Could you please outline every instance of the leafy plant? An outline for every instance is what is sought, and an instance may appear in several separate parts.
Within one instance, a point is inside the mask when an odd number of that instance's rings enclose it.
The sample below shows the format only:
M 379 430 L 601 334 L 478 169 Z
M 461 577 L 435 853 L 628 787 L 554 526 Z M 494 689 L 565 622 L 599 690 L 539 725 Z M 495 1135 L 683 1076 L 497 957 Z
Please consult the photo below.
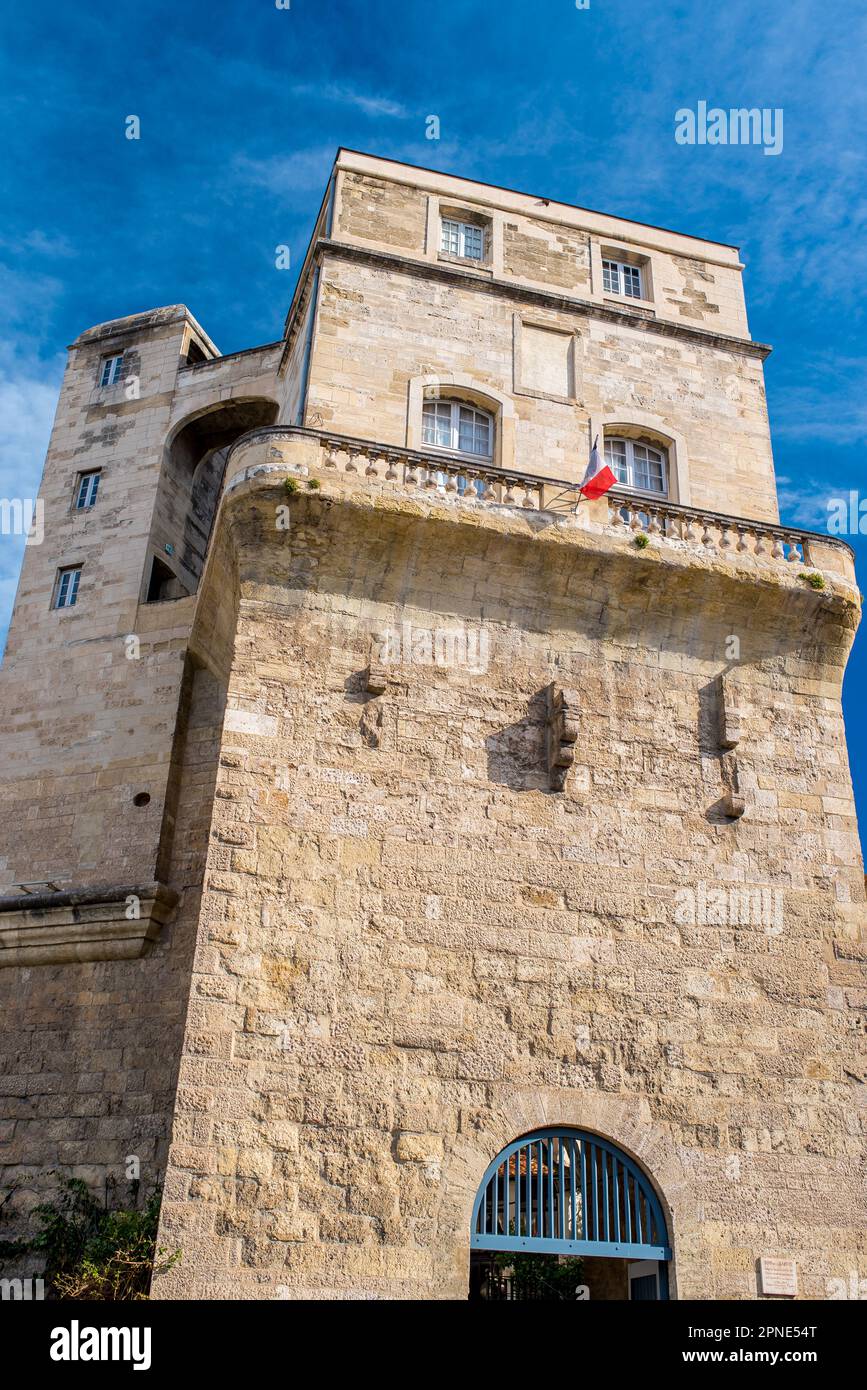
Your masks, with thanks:
M 287 477 L 283 482 L 283 486 L 285 491 L 290 494 L 293 494 L 297 492 L 299 487 L 297 480 Z
M 77 1300 L 126 1301 L 148 1299 L 151 1274 L 169 1269 L 180 1257 L 180 1250 L 170 1255 L 156 1246 L 162 1190 L 156 1186 L 141 1208 L 113 1209 L 108 1206 L 108 1193 L 102 1206 L 81 1179 L 65 1179 L 58 1199 L 38 1205 L 33 1212 L 42 1229 L 27 1248 L 45 1255 L 44 1279 L 49 1297 Z M 137 1202 L 139 1187 L 131 1183 L 131 1201 Z
M 310 478 L 307 483 L 308 490 L 319 490 L 321 486 L 320 481 L 315 478 Z
M 569 1257 L 562 1261 L 554 1256 L 525 1252 L 498 1252 L 495 1256 L 495 1264 L 502 1273 L 509 1271 L 514 1286 L 523 1296 L 537 1299 L 570 1300 L 575 1298 L 576 1287 L 583 1283 L 583 1262 L 580 1258 Z
M 650 538 L 646 533 L 640 532 L 635 536 L 635 544 L 638 549 L 643 549 L 650 545 Z
M 823 590 L 826 586 L 825 578 L 817 572 L 809 573 L 802 572 L 799 577 L 807 581 L 814 590 Z

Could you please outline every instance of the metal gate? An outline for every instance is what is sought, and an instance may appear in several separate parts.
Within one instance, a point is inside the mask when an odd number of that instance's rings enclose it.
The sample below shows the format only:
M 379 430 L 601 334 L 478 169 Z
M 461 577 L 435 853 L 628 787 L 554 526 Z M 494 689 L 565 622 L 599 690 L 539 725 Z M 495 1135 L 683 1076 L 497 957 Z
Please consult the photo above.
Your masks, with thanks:
M 545 1128 L 513 1142 L 498 1155 L 486 1172 L 474 1204 L 471 1228 L 471 1248 L 478 1250 L 533 1251 L 543 1254 L 601 1256 L 641 1260 L 669 1261 L 672 1257 L 662 1208 L 648 1178 L 628 1155 L 598 1136 L 567 1128 Z

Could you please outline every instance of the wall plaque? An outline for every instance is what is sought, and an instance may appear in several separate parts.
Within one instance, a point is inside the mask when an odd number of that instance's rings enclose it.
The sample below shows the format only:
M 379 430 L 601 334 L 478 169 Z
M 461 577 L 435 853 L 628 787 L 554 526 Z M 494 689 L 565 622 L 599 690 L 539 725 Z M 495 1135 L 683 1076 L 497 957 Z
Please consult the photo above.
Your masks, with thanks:
M 797 1295 L 797 1267 L 794 1260 L 774 1257 L 761 1257 L 760 1263 L 761 1292 L 766 1295 L 793 1296 Z

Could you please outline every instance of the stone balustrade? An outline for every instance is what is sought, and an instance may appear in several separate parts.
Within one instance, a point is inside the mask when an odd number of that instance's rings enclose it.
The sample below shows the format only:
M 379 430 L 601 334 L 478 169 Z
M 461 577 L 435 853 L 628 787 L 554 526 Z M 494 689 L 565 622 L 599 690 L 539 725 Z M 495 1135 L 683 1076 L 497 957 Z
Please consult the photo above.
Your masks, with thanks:
M 228 479 L 294 466 L 296 454 L 290 442 L 303 443 L 303 471 L 333 475 L 397 489 L 407 493 L 438 497 L 473 506 L 505 508 L 586 517 L 588 526 L 626 535 L 644 535 L 682 550 L 754 560 L 766 565 L 796 565 L 834 573 L 854 582 L 853 556 L 849 545 L 835 537 L 766 522 L 737 518 L 656 498 L 636 496 L 614 488 L 604 499 L 590 504 L 580 496 L 577 484 L 512 470 L 504 470 L 491 463 L 351 438 L 324 431 L 273 425 L 248 433 L 232 447 Z
M 810 549 L 811 534 L 805 531 L 726 516 L 703 510 L 684 507 L 664 501 L 636 500 L 613 491 L 609 494 L 608 521 L 613 528 L 633 531 L 715 551 L 757 556 L 774 561 L 794 562 L 808 566 L 812 564 Z M 830 537 L 813 537 L 826 543 L 831 541 Z

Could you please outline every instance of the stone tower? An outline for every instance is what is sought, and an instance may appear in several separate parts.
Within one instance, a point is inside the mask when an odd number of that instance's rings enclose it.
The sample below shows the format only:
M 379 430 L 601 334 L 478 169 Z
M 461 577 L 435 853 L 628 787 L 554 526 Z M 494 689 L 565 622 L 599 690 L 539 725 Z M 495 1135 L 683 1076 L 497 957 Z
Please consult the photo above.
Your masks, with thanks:
M 583 1255 L 591 1297 L 627 1298 L 634 1278 L 651 1279 L 657 1297 L 757 1298 L 782 1274 L 815 1298 L 859 1264 L 857 972 L 866 898 L 840 704 L 841 679 L 860 612 L 850 550 L 839 541 L 779 527 L 762 373 L 768 349 L 750 339 L 735 248 L 342 149 L 335 162 L 281 342 L 222 357 L 183 305 L 91 328 L 73 344 L 42 484 L 46 539 L 28 549 L 2 676 L 4 837 L 0 937 L 4 1043 L 3 1157 L 8 1235 L 65 1171 L 98 1183 L 138 1156 L 144 1178 L 166 1175 L 160 1242 L 183 1255 L 153 1289 L 160 1297 L 466 1297 L 470 1272 L 503 1247 Z M 577 489 L 594 439 L 619 481 L 608 497 L 578 504 Z

